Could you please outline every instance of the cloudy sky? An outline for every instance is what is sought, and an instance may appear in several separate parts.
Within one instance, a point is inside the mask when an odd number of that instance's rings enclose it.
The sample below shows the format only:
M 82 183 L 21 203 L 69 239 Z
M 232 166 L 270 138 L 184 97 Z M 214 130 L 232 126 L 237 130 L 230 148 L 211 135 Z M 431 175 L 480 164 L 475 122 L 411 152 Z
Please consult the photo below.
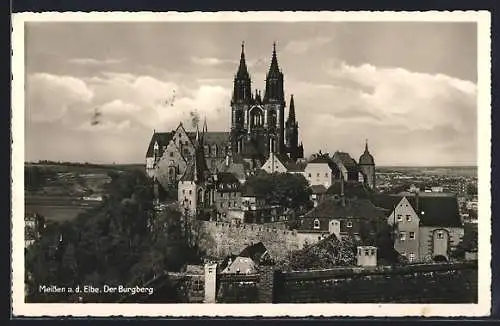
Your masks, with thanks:
M 196 111 L 202 119 L 206 115 L 209 131 L 227 130 L 230 126 L 230 101 L 232 82 L 239 60 L 241 42 L 245 41 L 246 54 L 253 85 L 261 90 L 270 61 L 273 41 L 277 42 L 278 62 L 285 76 L 285 90 L 287 98 L 294 93 L 300 135 L 307 155 L 321 150 L 332 153 L 336 150 L 348 151 L 356 160 L 363 151 L 366 138 L 378 165 L 476 165 L 477 149 L 477 35 L 475 23 L 403 23 L 399 22 L 301 23 L 196 23 L 192 22 L 158 23 L 60 23 L 27 23 L 26 28 L 26 75 L 25 154 L 28 161 L 43 159 L 73 161 L 131 163 L 142 163 L 153 130 L 168 131 L 176 127 L 180 121 L 191 127 L 191 113 Z M 100 124 L 91 125 L 92 116 L 96 107 L 102 114 Z

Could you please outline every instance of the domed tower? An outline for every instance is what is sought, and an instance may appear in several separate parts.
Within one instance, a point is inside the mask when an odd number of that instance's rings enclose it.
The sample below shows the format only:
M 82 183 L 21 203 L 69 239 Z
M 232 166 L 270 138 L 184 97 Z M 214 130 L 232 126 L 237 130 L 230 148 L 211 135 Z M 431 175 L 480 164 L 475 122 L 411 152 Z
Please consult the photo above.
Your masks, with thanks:
M 365 179 L 365 183 L 372 189 L 375 189 L 375 164 L 373 156 L 370 153 L 368 149 L 368 140 L 366 140 L 364 153 L 360 156 L 359 161 L 359 167 Z

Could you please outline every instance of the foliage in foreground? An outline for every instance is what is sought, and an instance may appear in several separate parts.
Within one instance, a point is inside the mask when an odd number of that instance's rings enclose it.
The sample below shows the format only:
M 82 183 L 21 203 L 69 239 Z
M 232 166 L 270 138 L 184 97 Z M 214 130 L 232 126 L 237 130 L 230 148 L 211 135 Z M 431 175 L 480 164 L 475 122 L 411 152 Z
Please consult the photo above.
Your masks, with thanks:
M 153 188 L 151 183 L 143 173 L 138 171 L 117 174 L 111 174 L 112 180 L 108 187 L 108 193 L 102 205 L 83 213 L 74 220 L 62 224 L 54 223 L 47 225 L 40 238 L 26 252 L 26 264 L 28 292 L 27 302 L 66 302 L 76 299 L 68 294 L 57 295 L 39 293 L 39 285 L 66 287 L 90 285 L 95 287 L 110 286 L 140 286 L 150 279 L 166 270 L 177 271 L 188 262 L 199 262 L 200 253 L 189 241 L 179 213 L 173 209 L 159 214 L 153 208 Z M 112 301 L 117 298 L 105 295 L 97 296 L 88 297 L 88 301 L 99 302 Z

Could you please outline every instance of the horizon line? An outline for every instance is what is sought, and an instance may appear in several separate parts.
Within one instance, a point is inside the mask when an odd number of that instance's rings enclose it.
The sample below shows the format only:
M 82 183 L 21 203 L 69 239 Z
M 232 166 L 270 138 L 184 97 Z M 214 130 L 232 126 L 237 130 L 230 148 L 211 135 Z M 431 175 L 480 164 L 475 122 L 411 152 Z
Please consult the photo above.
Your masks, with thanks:
M 36 161 L 25 161 L 24 164 L 44 164 L 40 161 L 47 161 L 47 163 L 64 164 L 78 164 L 101 165 L 145 165 L 145 163 L 131 162 L 94 162 L 86 161 L 88 162 L 76 161 L 64 161 L 42 160 L 38 160 Z M 477 168 L 479 164 L 460 164 L 452 165 L 454 164 L 448 165 L 400 165 L 397 164 L 393 165 L 375 165 L 375 168 L 460 168 L 473 167 Z

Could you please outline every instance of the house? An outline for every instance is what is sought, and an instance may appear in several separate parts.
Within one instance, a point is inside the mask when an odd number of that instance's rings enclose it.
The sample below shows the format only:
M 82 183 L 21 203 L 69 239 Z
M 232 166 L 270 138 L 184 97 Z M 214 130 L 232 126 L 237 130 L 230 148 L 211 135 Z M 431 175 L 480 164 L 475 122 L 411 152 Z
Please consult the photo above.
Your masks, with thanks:
M 377 207 L 368 199 L 351 199 L 335 195 L 327 198 L 303 216 L 300 219 L 300 225 L 298 229 L 299 245 L 301 247 L 305 244 L 311 244 L 319 241 L 327 237 L 332 234 L 336 235 L 339 240 L 347 236 L 352 236 L 358 239 L 362 229 L 362 225 L 370 219 L 384 218 L 385 211 Z
M 250 258 L 257 264 L 258 264 L 262 262 L 271 258 L 267 250 L 267 249 L 262 242 L 258 242 L 258 243 L 248 246 L 238 255 L 241 257 L 246 257 Z
M 340 171 L 334 162 L 326 155 L 318 155 L 318 156 L 309 161 L 306 166 L 304 170 L 304 176 L 311 186 L 318 185 L 322 185 L 326 188 L 330 187 L 335 179 L 338 179 Z
M 187 132 L 181 121 L 176 129 L 170 132 L 163 132 L 159 133 L 154 131 L 147 150 L 146 157 L 146 171 L 149 177 L 157 177 L 165 188 L 166 187 L 179 181 L 190 163 L 193 161 L 198 143 L 197 136 L 200 132 Z M 203 144 L 201 150 L 205 158 L 206 164 L 208 169 L 213 172 L 219 161 L 224 159 L 229 150 L 230 145 L 228 132 L 208 132 L 206 122 L 200 135 Z
M 313 207 L 316 207 L 326 196 L 327 188 L 323 185 L 314 185 L 310 187 L 311 192 L 310 199 L 313 203 Z
M 213 167 L 215 173 L 220 172 L 226 172 L 231 173 L 239 180 L 240 184 L 244 184 L 251 171 L 251 165 L 247 162 L 240 158 L 234 157 L 228 153 L 224 159 L 220 159 L 219 161 L 215 163 L 214 168 Z
M 222 265 L 222 273 L 231 274 L 229 273 L 246 274 L 253 274 L 257 272 L 257 266 L 262 262 L 269 260 L 270 258 L 269 254 L 266 248 L 262 242 L 259 243 L 248 245 L 238 256 L 232 255 L 225 259 Z
M 215 187 L 213 196 L 214 200 L 214 204 L 218 214 L 226 215 L 229 209 L 240 208 L 241 204 L 241 185 L 239 181 L 234 174 L 227 172 L 219 172 L 213 175 L 213 180 Z
M 45 228 L 45 218 L 37 213 L 27 213 L 25 217 L 25 248 L 30 247 L 36 240 L 40 238 L 42 230 Z
M 336 151 L 332 157 L 332 160 L 336 165 L 342 174 L 345 181 L 360 181 L 360 170 L 358 165 L 354 159 L 347 153 L 338 151 Z
M 280 216 L 283 216 L 283 208 L 277 205 L 269 205 L 266 200 L 264 196 L 257 194 L 251 186 L 246 184 L 242 187 L 241 196 L 241 209 L 243 212 L 243 223 L 267 223 L 274 222 L 278 221 Z
M 464 229 L 459 212 L 458 201 L 455 194 L 441 193 L 427 193 L 403 193 L 395 195 L 379 195 L 374 197 L 374 201 L 377 206 L 387 209 L 390 213 L 386 215 L 387 223 L 393 227 L 395 235 L 394 249 L 411 261 L 426 261 L 442 258 L 449 259 L 451 251 L 455 248 L 462 239 L 464 234 Z
M 274 153 L 270 152 L 268 158 L 260 168 L 268 173 L 295 173 L 302 174 L 304 167 L 298 164 L 285 154 Z

